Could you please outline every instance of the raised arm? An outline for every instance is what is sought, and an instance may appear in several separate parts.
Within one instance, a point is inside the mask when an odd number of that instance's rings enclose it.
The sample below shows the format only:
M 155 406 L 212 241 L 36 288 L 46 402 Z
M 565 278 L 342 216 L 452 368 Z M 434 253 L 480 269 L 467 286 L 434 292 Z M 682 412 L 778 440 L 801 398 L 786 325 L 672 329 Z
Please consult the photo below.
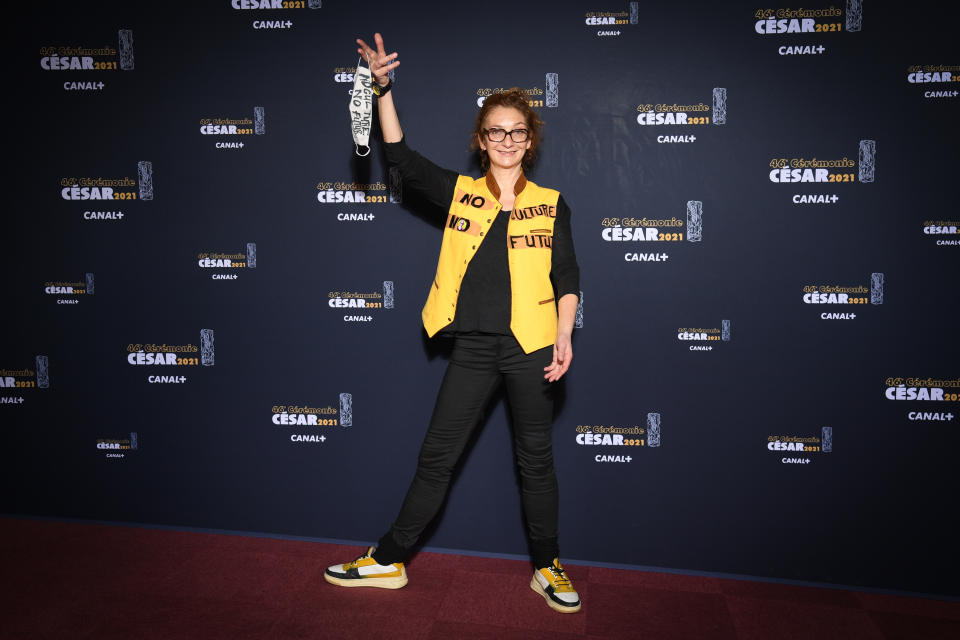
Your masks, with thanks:
M 448 208 L 453 197 L 458 174 L 453 171 L 441 168 L 411 149 L 406 145 L 393 99 L 392 89 L 377 99 L 377 106 L 383 139 L 385 143 L 385 153 L 388 163 L 399 170 L 404 186 L 423 195 L 426 199 L 444 211 Z M 361 39 L 357 39 L 358 51 L 369 63 L 374 82 L 383 87 L 389 83 L 388 73 L 399 65 L 396 52 L 386 55 L 383 40 L 380 33 L 375 33 L 376 50 L 370 47 Z
M 383 39 L 380 33 L 375 33 L 374 37 L 376 50 L 367 45 L 362 39 L 357 38 L 358 53 L 368 61 L 373 79 L 379 86 L 383 87 L 387 85 L 389 81 L 388 73 L 399 66 L 398 53 L 394 52 L 388 55 L 385 52 Z M 392 91 L 381 96 L 378 100 L 379 119 L 384 141 L 388 143 L 397 143 L 403 138 L 403 134 L 393 100 L 393 95 Z

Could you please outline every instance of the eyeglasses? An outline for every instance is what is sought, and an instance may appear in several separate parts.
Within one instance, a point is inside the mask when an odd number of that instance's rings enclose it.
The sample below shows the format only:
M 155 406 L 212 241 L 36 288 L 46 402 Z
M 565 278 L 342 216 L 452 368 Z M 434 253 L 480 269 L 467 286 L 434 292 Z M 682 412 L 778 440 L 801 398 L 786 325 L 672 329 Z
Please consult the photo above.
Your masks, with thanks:
M 520 128 L 509 131 L 507 131 L 501 128 L 491 128 L 483 130 L 491 142 L 502 142 L 508 134 L 514 143 L 521 143 L 527 141 L 529 134 L 528 129 Z

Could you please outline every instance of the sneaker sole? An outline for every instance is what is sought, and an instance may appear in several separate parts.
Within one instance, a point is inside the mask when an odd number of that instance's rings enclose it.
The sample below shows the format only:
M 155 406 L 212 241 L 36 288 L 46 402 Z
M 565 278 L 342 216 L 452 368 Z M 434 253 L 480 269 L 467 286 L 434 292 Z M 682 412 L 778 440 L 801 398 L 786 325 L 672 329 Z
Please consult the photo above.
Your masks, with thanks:
M 562 613 L 575 613 L 581 611 L 581 604 L 579 603 L 574 606 L 566 606 L 558 604 L 552 600 L 539 584 L 535 576 L 531 581 L 530 586 L 532 590 L 544 597 L 545 600 L 548 606 L 555 611 Z
M 403 587 L 407 584 L 408 580 L 406 576 L 387 578 L 349 578 L 351 579 L 338 578 L 325 573 L 324 578 L 327 582 L 338 586 L 347 587 L 369 587 L 391 589 L 398 589 Z

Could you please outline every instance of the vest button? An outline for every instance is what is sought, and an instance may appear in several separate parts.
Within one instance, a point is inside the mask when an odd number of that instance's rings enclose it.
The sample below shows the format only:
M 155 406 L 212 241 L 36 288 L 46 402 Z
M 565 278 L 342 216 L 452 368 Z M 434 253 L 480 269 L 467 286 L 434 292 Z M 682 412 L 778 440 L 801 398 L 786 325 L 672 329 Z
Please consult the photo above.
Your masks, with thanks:
M 475 250 L 476 249 L 476 245 L 475 244 L 472 248 Z
M 481 236 L 485 235 L 483 234 L 485 233 L 481 231 L 479 234 Z
M 491 219 L 489 219 L 488 218 L 487 223 L 491 223 Z

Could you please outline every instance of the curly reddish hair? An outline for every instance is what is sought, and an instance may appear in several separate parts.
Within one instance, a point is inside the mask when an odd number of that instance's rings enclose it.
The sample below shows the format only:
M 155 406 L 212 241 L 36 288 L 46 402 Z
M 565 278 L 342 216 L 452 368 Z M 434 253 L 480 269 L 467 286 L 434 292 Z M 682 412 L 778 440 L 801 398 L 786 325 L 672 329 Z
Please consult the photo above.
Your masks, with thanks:
M 489 157 L 487 152 L 480 147 L 479 137 L 483 135 L 484 121 L 491 110 L 496 107 L 504 107 L 516 109 L 522 113 L 529 132 L 530 148 L 526 150 L 521 164 L 525 170 L 532 166 L 536 156 L 537 148 L 542 138 L 541 130 L 544 123 L 530 105 L 528 96 L 520 88 L 514 87 L 508 90 L 488 96 L 477 114 L 475 128 L 471 136 L 470 151 L 479 151 L 482 169 L 486 171 L 489 167 Z

